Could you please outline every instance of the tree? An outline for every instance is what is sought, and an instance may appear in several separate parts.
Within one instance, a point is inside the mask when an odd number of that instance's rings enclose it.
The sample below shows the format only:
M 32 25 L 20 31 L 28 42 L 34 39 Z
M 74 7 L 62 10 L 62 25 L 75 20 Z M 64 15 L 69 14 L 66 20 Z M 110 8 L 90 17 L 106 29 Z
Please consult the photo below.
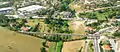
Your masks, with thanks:
M 39 23 L 36 25 L 35 26 L 32 31 L 35 32 L 39 32 L 39 27 L 40 23 Z
M 7 17 L 2 14 L 0 16 L 0 25 L 2 26 L 6 26 L 10 24 L 8 24 L 9 20 L 8 17 Z
M 115 37 L 118 37 L 119 39 L 120 35 L 120 32 L 116 32 L 112 35 Z
M 43 47 L 39 49 L 42 51 L 40 52 L 46 52 L 45 48 Z
M 120 22 L 118 21 L 116 21 L 115 24 L 115 26 L 120 26 Z
M 68 21 L 60 19 L 47 18 L 43 21 L 47 24 L 48 24 L 48 27 L 55 32 L 60 33 L 71 33 L 72 31 L 67 27 L 69 27 L 68 22 Z
M 90 13 L 86 16 L 90 19 L 97 19 L 97 17 L 95 13 Z

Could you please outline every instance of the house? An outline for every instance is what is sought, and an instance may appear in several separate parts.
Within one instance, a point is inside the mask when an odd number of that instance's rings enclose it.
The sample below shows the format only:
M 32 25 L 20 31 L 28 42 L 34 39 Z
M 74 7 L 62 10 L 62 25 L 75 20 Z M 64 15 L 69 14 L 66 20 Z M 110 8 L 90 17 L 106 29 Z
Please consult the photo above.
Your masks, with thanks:
M 59 14 L 64 18 L 71 18 L 72 17 L 72 13 L 70 12 L 66 12 L 64 11 Z
M 0 6 L 1 5 L 9 4 L 11 2 L 0 2 Z
M 103 48 L 106 50 L 111 50 L 110 46 L 108 45 L 103 45 Z
M 25 16 L 30 14 L 32 16 L 31 14 L 38 12 L 41 10 L 47 8 L 42 6 L 36 5 L 30 5 L 32 6 L 22 7 L 24 8 L 19 8 L 17 12 L 20 16 L 21 15 Z
M 88 26 L 89 27 L 85 27 L 85 30 L 90 31 L 95 30 L 93 28 Z
M 0 8 L 0 14 L 10 14 L 8 13 L 12 12 L 13 8 L 11 7 L 8 7 L 4 8 Z
M 18 15 L 4 15 L 7 16 L 9 18 L 20 18 L 20 16 Z
M 27 31 L 31 29 L 31 27 L 27 27 L 23 26 L 21 28 L 22 33 L 23 32 Z

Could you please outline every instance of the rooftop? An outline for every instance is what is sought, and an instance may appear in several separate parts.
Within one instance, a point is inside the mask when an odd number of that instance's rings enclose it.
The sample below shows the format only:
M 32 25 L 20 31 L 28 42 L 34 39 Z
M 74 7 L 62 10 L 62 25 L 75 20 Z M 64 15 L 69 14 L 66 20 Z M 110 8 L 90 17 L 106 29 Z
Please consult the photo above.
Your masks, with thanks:
M 108 45 L 103 45 L 104 49 L 107 50 L 111 50 L 110 46 Z
M 4 8 L 0 8 L 0 11 L 9 10 L 14 9 L 11 7 L 8 7 Z
M 30 6 L 29 6 L 17 9 L 20 11 L 28 11 L 28 12 L 41 9 L 43 8 L 47 8 L 42 6 L 36 5 L 32 5 Z

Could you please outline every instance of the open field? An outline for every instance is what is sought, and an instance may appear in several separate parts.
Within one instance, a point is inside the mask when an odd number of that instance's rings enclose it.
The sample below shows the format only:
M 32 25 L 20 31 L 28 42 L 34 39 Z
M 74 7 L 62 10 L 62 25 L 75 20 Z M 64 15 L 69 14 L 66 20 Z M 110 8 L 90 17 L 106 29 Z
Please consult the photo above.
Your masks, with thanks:
M 40 49 L 42 46 L 41 42 L 39 38 L 36 38 L 34 37 L 21 34 L 11 31 L 8 30 L 2 27 L 0 27 L 0 52 L 40 52 Z
M 78 13 L 82 12 L 86 9 L 84 9 L 84 5 L 80 4 L 76 4 L 73 3 L 69 4 L 69 7 L 73 10 L 74 10 Z
M 70 29 L 74 30 L 73 31 L 73 33 L 78 34 L 85 34 L 85 29 L 84 31 L 85 27 L 83 21 L 73 21 L 69 22 Z
M 80 50 L 82 48 L 83 44 L 84 41 L 82 40 L 77 41 L 65 42 L 63 44 L 62 52 L 76 52 Z M 84 52 L 84 48 L 83 51 L 81 52 Z

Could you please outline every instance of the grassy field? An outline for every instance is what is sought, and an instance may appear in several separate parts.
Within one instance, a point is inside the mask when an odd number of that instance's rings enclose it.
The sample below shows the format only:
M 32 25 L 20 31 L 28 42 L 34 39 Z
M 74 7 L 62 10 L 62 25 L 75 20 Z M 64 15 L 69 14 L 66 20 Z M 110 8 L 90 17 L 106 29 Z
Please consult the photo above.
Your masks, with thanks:
M 39 38 L 36 38 L 34 37 L 21 34 L 11 31 L 9 31 L 9 30 L 2 27 L 0 27 L 0 52 L 40 52 L 40 49 L 42 46 L 41 42 Z
M 63 42 L 61 41 L 59 42 L 57 42 L 56 47 L 56 48 L 55 52 L 61 52 L 62 46 L 63 46 Z
M 50 46 L 48 48 L 48 52 L 55 52 L 56 43 L 54 42 L 47 42 L 47 46 Z

